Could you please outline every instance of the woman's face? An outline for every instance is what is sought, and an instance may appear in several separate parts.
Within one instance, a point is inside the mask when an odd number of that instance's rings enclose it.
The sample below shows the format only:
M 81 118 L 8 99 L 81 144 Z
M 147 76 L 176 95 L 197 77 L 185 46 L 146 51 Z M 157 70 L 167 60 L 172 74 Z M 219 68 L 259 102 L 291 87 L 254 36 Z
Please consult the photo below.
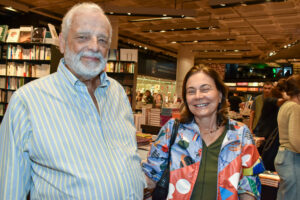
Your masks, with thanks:
M 218 91 L 215 84 L 214 80 L 209 76 L 202 72 L 200 72 L 190 76 L 191 77 L 187 80 L 186 89 L 186 98 L 188 107 L 191 112 L 194 116 L 200 120 L 206 118 L 211 118 L 217 114 L 217 110 L 219 102 L 221 102 L 222 96 L 221 92 Z

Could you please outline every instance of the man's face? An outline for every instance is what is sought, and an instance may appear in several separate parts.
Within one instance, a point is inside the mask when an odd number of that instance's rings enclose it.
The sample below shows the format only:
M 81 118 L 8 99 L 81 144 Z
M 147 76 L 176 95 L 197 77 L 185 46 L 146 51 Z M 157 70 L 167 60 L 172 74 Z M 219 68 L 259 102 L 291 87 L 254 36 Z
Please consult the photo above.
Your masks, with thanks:
M 273 86 L 271 85 L 264 85 L 263 88 L 263 93 L 265 97 L 267 97 L 271 96 L 271 90 Z
M 64 54 L 66 64 L 72 72 L 79 78 L 84 80 L 88 80 L 97 76 L 100 72 L 104 70 L 106 63 L 107 54 L 109 49 L 109 25 L 104 16 L 99 12 L 87 12 L 86 13 L 80 12 L 74 15 L 68 32 L 67 38 L 61 38 L 61 49 Z

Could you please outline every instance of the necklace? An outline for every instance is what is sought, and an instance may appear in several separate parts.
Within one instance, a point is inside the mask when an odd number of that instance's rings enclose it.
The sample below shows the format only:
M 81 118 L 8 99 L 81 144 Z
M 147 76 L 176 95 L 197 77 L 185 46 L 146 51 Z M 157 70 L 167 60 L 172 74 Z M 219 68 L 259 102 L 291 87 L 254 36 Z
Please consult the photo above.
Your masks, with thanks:
M 216 128 L 212 130 L 213 129 L 205 129 L 203 130 L 208 131 L 209 134 L 212 135 L 210 134 L 217 132 L 215 131 L 219 130 L 220 126 L 217 126 Z

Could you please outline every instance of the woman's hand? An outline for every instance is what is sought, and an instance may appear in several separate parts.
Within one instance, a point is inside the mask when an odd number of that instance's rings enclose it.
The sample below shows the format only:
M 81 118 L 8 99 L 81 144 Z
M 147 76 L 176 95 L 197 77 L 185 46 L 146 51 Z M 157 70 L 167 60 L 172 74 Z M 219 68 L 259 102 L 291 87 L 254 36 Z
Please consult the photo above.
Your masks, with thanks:
M 239 198 L 241 200 L 254 200 L 257 199 L 253 196 L 249 194 L 245 193 L 241 194 L 240 193 Z

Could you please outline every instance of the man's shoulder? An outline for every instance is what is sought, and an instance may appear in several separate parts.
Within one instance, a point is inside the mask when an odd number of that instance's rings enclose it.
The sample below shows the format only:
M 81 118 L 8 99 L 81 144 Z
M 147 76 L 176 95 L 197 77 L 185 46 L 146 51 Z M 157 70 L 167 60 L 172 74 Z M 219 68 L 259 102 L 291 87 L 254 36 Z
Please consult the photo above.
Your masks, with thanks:
M 19 88 L 15 93 L 17 93 L 21 94 L 25 92 L 27 93 L 28 91 L 31 92 L 38 90 L 41 90 L 42 86 L 41 88 L 42 85 L 51 84 L 55 79 L 56 73 L 52 74 L 51 74 L 44 77 L 39 78 L 35 80 L 31 81 L 28 83 Z
M 263 99 L 263 95 L 261 94 L 257 96 L 256 96 L 254 100 L 258 100 L 258 101 Z

